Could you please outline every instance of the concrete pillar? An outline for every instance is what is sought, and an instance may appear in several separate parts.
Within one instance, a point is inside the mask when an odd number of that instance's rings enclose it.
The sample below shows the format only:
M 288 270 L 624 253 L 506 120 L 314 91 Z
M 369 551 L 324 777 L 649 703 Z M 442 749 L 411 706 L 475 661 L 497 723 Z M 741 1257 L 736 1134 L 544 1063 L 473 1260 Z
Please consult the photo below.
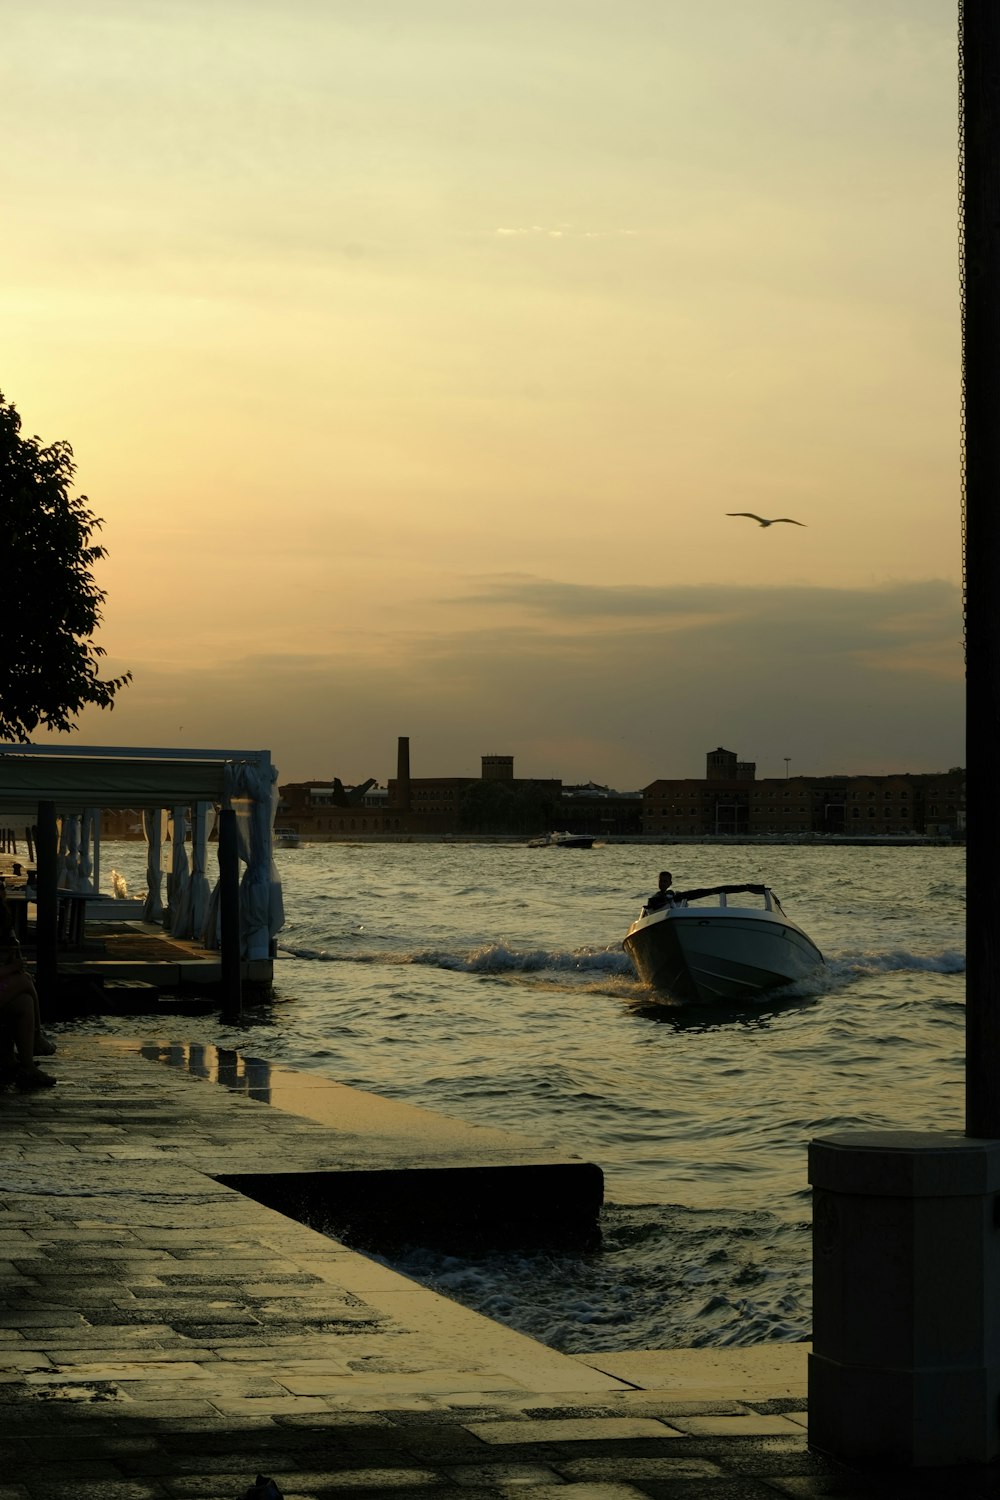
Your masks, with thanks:
M 820 1138 L 810 1143 L 810 1180 L 813 1186 L 814 1326 L 809 1368 L 809 1440 L 812 1447 L 845 1463 L 914 1467 L 989 1463 L 1000 1457 L 1000 1142 L 948 1134 L 856 1131 Z

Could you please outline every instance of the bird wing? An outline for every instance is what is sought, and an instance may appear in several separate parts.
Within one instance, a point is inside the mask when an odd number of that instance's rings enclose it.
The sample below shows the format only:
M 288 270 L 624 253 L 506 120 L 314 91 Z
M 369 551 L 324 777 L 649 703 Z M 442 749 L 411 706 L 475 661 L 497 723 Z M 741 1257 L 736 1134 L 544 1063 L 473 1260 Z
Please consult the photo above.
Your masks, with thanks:
M 774 518 L 774 522 L 785 522 L 802 526 L 805 526 L 806 523 L 802 523 L 792 518 L 781 517 L 779 518 Z
M 754 519 L 763 525 L 770 524 L 765 519 L 754 513 L 746 512 L 737 512 L 733 513 L 725 513 L 729 516 L 742 516 Z

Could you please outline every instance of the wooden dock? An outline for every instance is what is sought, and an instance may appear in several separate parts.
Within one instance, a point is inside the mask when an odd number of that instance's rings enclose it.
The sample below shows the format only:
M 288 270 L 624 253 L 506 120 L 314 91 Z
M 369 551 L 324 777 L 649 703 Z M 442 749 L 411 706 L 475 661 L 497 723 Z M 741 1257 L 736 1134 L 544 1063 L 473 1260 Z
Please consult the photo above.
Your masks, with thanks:
M 53 1018 L 61 1013 L 79 1014 L 82 998 L 85 1010 L 99 1010 L 100 992 L 106 996 L 109 1011 L 132 1010 L 155 995 L 179 998 L 203 997 L 207 1002 L 217 1001 L 222 981 L 222 960 L 219 950 L 208 949 L 192 940 L 171 937 L 160 925 L 136 920 L 86 922 L 82 942 L 60 945 L 58 956 L 59 994 L 51 1004 L 42 996 L 44 1011 Z M 240 969 L 247 1000 L 254 1001 L 270 998 L 273 978 L 273 959 L 244 960 Z M 35 962 L 34 928 L 29 924 L 23 951 L 30 968 Z

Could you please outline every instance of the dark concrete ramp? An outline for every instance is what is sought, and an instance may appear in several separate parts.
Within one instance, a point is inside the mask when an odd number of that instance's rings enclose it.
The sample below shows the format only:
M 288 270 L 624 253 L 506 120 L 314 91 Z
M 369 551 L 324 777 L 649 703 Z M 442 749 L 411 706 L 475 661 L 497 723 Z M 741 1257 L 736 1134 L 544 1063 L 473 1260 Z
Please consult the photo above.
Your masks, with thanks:
M 313 1135 L 311 1151 L 289 1150 L 286 1133 L 254 1128 L 250 1161 L 244 1155 L 201 1166 L 217 1180 L 282 1213 L 358 1247 L 385 1250 L 401 1242 L 455 1249 L 477 1246 L 530 1248 L 598 1245 L 604 1177 L 599 1167 L 567 1153 L 564 1157 L 514 1132 L 462 1122 L 401 1101 L 382 1098 L 312 1073 L 299 1072 L 230 1050 L 190 1043 L 106 1041 L 106 1045 L 199 1078 L 276 1111 L 324 1127 Z

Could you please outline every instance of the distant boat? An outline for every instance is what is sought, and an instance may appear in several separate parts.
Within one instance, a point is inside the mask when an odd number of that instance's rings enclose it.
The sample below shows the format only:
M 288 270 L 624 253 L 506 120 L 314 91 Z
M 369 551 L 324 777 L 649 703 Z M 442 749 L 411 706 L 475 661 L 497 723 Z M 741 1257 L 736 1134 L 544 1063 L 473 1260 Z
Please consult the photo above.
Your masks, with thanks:
M 272 847 L 293 848 L 298 847 L 300 843 L 300 836 L 297 830 L 289 827 L 274 827 L 272 834 Z
M 553 847 L 567 849 L 589 849 L 593 847 L 595 836 L 583 833 L 572 833 L 568 831 L 562 831 L 540 836 L 529 841 L 528 848 Z

